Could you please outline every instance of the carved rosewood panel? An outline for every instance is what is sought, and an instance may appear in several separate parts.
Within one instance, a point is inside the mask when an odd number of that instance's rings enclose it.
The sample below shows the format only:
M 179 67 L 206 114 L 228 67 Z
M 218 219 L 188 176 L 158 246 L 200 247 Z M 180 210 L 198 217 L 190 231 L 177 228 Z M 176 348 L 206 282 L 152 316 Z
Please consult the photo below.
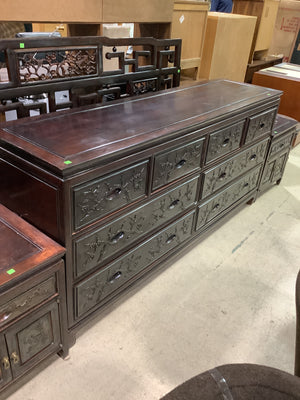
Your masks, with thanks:
M 236 124 L 235 124 L 213 133 L 209 137 L 209 141 L 206 159 L 206 162 L 209 162 L 228 153 L 233 150 L 239 148 L 243 131 L 244 126 L 246 121 L 242 121 Z
M 202 199 L 208 196 L 231 181 L 232 180 L 248 170 L 262 162 L 266 156 L 266 152 L 269 139 L 266 139 L 258 144 L 242 152 L 236 156 L 204 173 L 205 177 L 203 186 Z
M 75 289 L 76 295 L 76 314 L 77 318 L 82 316 L 95 306 L 103 301 L 106 297 L 124 284 L 148 266 L 158 259 L 164 254 L 173 249 L 185 240 L 191 235 L 194 212 L 181 219 L 139 246 L 134 250 L 124 256 L 112 264 L 96 273 L 91 277 L 77 285 Z
M 154 229 L 194 204 L 196 200 L 196 193 L 198 181 L 198 176 L 184 184 L 164 195 L 131 212 L 108 225 L 80 239 L 75 242 L 75 275 L 80 276 L 103 262 L 107 257 L 111 256 L 136 240 L 141 238 L 144 234 Z
M 205 139 L 201 139 L 191 143 L 163 153 L 155 157 L 154 173 L 153 178 L 153 190 L 158 188 L 182 176 L 195 170 L 200 169 L 200 165 L 204 140 Z
M 257 187 L 260 173 L 261 169 L 260 165 L 253 170 L 245 176 L 232 185 L 227 188 L 219 194 L 207 202 L 199 206 L 198 216 L 197 221 L 197 229 L 199 229 L 209 222 L 226 209 L 244 196 L 251 191 Z
M 74 228 L 78 229 L 95 220 L 104 216 L 110 212 L 122 207 L 144 196 L 146 192 L 148 165 L 148 161 L 146 161 L 93 181 L 75 188 L 73 192 L 74 222 Z
M 249 124 L 246 139 L 246 144 L 265 134 L 271 131 L 276 114 L 277 109 L 273 108 L 257 115 L 253 116 L 249 118 Z

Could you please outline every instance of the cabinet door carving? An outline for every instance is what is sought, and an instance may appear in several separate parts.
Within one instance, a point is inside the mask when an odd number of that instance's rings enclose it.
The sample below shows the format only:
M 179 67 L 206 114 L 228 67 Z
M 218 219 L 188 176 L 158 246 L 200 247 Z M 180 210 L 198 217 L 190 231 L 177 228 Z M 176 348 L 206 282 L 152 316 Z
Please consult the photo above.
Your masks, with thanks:
M 12 380 L 12 377 L 11 368 L 9 356 L 7 352 L 6 344 L 5 339 L 3 334 L 0 334 L 0 388 L 4 386 Z
M 164 195 L 129 213 L 123 217 L 96 231 L 75 242 L 75 260 L 76 268 L 75 272 L 77 276 L 81 275 L 100 264 L 108 257 L 114 254 L 141 237 L 146 233 L 157 227 L 182 212 L 195 203 L 198 177 L 195 178 Z
M 58 310 L 58 306 L 57 302 L 52 302 L 42 307 L 36 312 L 31 315 L 24 318 L 5 331 L 5 336 L 7 344 L 13 376 L 15 378 L 29 369 L 37 362 L 41 360 L 50 354 L 53 354 L 59 350 L 60 338 L 60 330 Z

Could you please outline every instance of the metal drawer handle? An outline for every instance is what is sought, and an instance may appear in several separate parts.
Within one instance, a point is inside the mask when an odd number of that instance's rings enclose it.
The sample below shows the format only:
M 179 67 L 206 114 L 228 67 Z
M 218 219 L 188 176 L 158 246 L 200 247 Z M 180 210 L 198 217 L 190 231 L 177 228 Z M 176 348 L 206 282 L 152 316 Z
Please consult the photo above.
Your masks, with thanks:
M 111 243 L 115 244 L 118 243 L 119 240 L 123 239 L 125 235 L 123 231 L 122 231 L 118 233 L 111 239 Z
M 168 244 L 172 243 L 175 239 L 176 238 L 176 234 L 174 234 L 170 236 L 166 241 L 167 245 Z
M 179 169 L 183 167 L 186 163 L 186 161 L 187 160 L 183 159 L 181 160 L 176 164 L 176 168 Z
M 110 201 L 113 200 L 121 194 L 122 190 L 121 188 L 117 188 L 113 190 L 106 198 L 106 199 Z
M 180 201 L 181 200 L 177 199 L 175 200 L 169 205 L 169 209 L 174 209 L 175 207 L 176 206 L 177 206 Z
M 284 145 L 284 143 L 281 143 L 279 147 L 282 148 Z
M 110 282 L 111 284 L 115 282 L 117 280 L 122 276 L 122 272 L 121 271 L 117 271 L 109 280 L 109 284 Z
M 249 183 L 248 182 L 244 183 L 244 186 L 243 187 L 245 188 L 249 186 Z
M 5 370 L 11 369 L 10 368 L 10 362 L 8 357 L 4 357 L 2 360 L 2 363 Z
M 19 357 L 17 353 L 15 352 L 13 352 L 10 357 L 14 364 L 18 364 L 19 362 Z
M 262 129 L 265 125 L 265 123 L 263 122 L 260 123 L 260 128 Z
M 250 157 L 250 161 L 254 161 L 256 159 L 257 155 L 255 154 L 254 154 Z
M 227 137 L 223 142 L 222 146 L 225 147 L 227 146 L 230 141 L 229 137 L 228 139 Z
M 226 172 L 223 172 L 219 177 L 219 178 L 217 179 L 222 180 L 226 177 Z
M 6 321 L 10 316 L 10 314 L 4 314 L 6 313 L 0 315 L 0 323 L 2 323 Z
M 220 206 L 220 204 L 218 203 L 216 204 L 215 204 L 212 210 L 213 210 L 213 211 L 218 209 Z

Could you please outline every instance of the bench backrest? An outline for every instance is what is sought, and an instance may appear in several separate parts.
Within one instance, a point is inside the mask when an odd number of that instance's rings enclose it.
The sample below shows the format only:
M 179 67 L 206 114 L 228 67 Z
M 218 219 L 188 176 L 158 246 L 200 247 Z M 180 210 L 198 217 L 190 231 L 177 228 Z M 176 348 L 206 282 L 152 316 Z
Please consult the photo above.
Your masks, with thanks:
M 7 79 L 0 81 L 0 113 L 13 109 L 17 111 L 18 117 L 28 116 L 31 109 L 38 110 L 42 113 L 89 104 L 100 103 L 104 101 L 156 91 L 180 85 L 180 65 L 181 39 L 127 38 L 88 37 L 44 38 L 24 38 L 0 40 L 0 53 L 4 53 L 6 62 L 5 69 L 1 69 L 3 76 L 7 70 Z M 28 101 L 28 97 L 32 96 L 36 99 L 41 94 L 47 98 L 47 102 Z M 58 97 L 60 91 L 65 91 L 63 97 Z

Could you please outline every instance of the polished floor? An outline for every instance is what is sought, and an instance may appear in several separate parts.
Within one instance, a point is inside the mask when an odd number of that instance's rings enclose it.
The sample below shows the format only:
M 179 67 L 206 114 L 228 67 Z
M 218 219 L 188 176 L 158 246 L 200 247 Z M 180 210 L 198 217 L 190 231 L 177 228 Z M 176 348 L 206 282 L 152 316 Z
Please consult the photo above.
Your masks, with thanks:
M 295 320 L 294 289 L 297 273 L 300 268 L 300 144 L 292 150 L 282 183 L 266 192 L 252 206 L 246 206 L 224 225 L 171 266 L 148 278 L 81 331 L 76 344 L 70 351 L 70 360 L 64 361 L 56 357 L 26 384 L 8 398 L 11 400 L 82 400 L 156 400 L 182 382 L 199 373 L 215 366 L 227 363 L 256 363 L 275 367 L 292 373 L 294 360 Z

